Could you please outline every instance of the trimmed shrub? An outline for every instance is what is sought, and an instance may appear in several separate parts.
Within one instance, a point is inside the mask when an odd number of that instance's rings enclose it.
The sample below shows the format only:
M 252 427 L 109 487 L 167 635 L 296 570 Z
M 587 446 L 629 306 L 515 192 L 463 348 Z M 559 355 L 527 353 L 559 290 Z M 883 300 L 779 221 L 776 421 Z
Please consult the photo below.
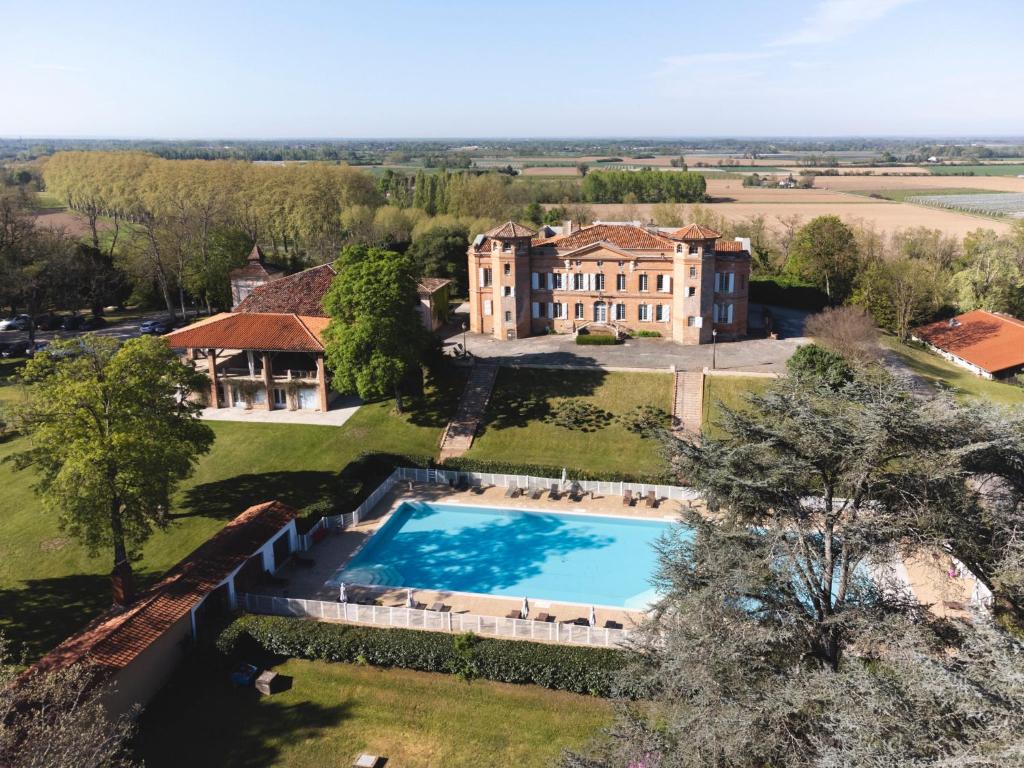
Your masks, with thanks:
M 263 652 L 278 656 L 333 662 L 363 663 L 381 667 L 393 667 L 481 678 L 505 683 L 534 684 L 553 689 L 604 697 L 611 696 L 615 674 L 627 664 L 631 654 L 618 649 L 554 645 L 425 631 L 335 624 L 295 618 L 246 614 L 239 617 L 217 637 L 217 649 L 228 656 L 244 658 Z
M 578 334 L 576 337 L 576 344 L 581 345 L 615 345 L 619 343 L 618 337 L 608 334 Z
M 545 478 L 560 478 L 563 467 L 532 464 L 519 464 L 511 462 L 475 459 L 463 456 L 448 458 L 439 465 L 441 469 L 470 472 L 522 475 L 528 475 Z M 599 480 L 613 482 L 622 482 L 673 485 L 681 484 L 671 474 L 653 475 L 609 472 L 592 472 L 585 469 L 566 466 L 569 478 L 573 480 Z
M 794 308 L 817 312 L 828 306 L 828 297 L 815 286 L 784 276 L 774 277 L 751 277 L 749 284 L 749 298 L 751 302 Z
M 646 330 L 639 330 L 632 333 L 633 336 L 637 338 L 658 338 L 662 337 L 662 333 L 660 331 Z

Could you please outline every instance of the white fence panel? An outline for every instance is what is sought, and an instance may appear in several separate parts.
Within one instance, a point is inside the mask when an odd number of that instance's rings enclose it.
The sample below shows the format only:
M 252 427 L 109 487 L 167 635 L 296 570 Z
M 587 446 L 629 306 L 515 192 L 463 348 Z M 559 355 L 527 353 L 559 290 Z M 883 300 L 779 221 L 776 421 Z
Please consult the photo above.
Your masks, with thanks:
M 613 646 L 627 640 L 629 632 L 624 630 L 488 616 L 476 614 L 438 612 L 401 606 L 382 606 L 332 602 L 242 593 L 239 597 L 239 604 L 244 610 L 253 613 L 356 623 L 457 633 L 469 632 L 489 636 L 597 646 Z

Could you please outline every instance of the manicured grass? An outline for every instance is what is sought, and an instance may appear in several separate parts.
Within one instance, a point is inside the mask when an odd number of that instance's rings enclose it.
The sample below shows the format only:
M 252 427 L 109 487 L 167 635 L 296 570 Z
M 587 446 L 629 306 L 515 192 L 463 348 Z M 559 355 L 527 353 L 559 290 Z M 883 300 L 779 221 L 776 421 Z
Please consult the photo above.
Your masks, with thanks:
M 291 690 L 264 698 L 252 689 L 232 689 L 222 675 L 203 674 L 199 669 L 185 669 L 152 705 L 141 722 L 141 755 L 150 768 L 205 765 L 228 767 L 252 766 L 297 768 L 350 765 L 361 751 L 388 757 L 388 766 L 466 768 L 484 765 L 530 767 L 551 766 L 563 748 L 580 746 L 612 719 L 609 701 L 533 687 L 480 681 L 464 682 L 453 676 L 394 669 L 388 670 L 344 664 L 289 660 L 274 670 L 293 679 Z
M 617 423 L 613 416 L 626 413 L 637 405 L 653 405 L 670 413 L 672 397 L 672 377 L 665 373 L 648 373 L 522 369 L 502 368 L 480 432 L 467 456 L 474 459 L 585 469 L 592 473 L 611 472 L 644 475 L 663 473 L 666 469 L 656 441 L 640 437 Z M 552 404 L 563 398 L 576 398 L 606 412 L 598 424 L 569 429 L 549 422 Z
M 716 376 L 704 376 L 704 391 L 702 422 L 704 433 L 713 438 L 721 438 L 725 434 L 721 424 L 722 410 L 723 406 L 736 410 L 749 406 L 746 399 L 748 395 L 764 392 L 775 380 L 764 377 Z
M 46 210 L 64 210 L 66 206 L 65 202 L 57 196 L 47 192 L 40 192 L 36 194 L 36 208 L 41 211 Z
M 194 476 L 184 484 L 171 511 L 170 528 L 153 534 L 134 566 L 142 583 L 152 581 L 248 506 L 273 498 L 300 507 L 325 497 L 334 499 L 343 510 L 353 505 L 383 478 L 356 460 L 362 453 L 435 455 L 439 437 L 461 387 L 460 375 L 428 397 L 413 404 L 404 416 L 394 415 L 392 402 L 366 404 L 342 427 L 210 422 L 217 438 L 211 452 L 202 458 Z M 16 436 L 0 444 L 0 630 L 35 659 L 109 605 L 110 554 L 104 550 L 94 559 L 77 543 L 61 533 L 54 518 L 44 513 L 33 489 L 33 471 L 16 471 L 5 459 L 25 446 L 24 439 Z
M 881 340 L 883 345 L 897 354 L 913 371 L 932 384 L 950 388 L 955 392 L 958 397 L 983 399 L 1004 406 L 1024 406 L 1024 388 L 1010 384 L 981 378 L 925 349 L 900 343 L 894 336 L 884 335 Z

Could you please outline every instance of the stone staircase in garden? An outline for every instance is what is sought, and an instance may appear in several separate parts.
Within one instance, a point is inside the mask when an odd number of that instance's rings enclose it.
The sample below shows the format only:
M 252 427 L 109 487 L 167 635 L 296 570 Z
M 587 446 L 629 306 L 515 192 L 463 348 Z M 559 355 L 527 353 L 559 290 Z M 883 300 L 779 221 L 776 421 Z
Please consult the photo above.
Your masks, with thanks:
M 483 418 L 497 376 L 498 365 L 478 363 L 473 366 L 461 397 L 454 417 L 447 426 L 442 436 L 438 461 L 442 462 L 447 458 L 461 456 L 470 448 L 479 425 Z
M 704 375 L 702 371 L 675 372 L 674 391 L 672 413 L 672 428 L 674 433 L 687 432 L 700 434 L 703 411 L 703 381 Z

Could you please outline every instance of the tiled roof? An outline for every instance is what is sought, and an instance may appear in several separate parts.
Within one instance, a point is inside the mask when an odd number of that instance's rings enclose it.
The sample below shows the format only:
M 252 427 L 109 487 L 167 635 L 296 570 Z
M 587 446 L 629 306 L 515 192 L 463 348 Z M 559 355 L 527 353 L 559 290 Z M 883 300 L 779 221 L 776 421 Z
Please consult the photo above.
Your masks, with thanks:
M 112 609 L 94 620 L 80 632 L 66 640 L 37 663 L 34 669 L 44 671 L 56 670 L 86 659 L 108 673 L 123 669 L 174 625 L 295 517 L 296 511 L 276 500 L 249 508 L 165 574 L 162 580 L 141 595 L 125 610 Z
M 671 250 L 675 245 L 667 238 L 641 227 L 630 225 L 596 224 L 579 230 L 574 233 L 557 237 L 537 244 L 544 245 L 554 245 L 559 251 L 572 250 L 599 242 L 607 242 L 626 250 Z
M 417 280 L 417 287 L 420 293 L 432 294 L 452 282 L 449 279 L 433 277 L 422 277 Z
M 332 265 L 325 264 L 290 275 L 256 287 L 233 311 L 238 312 L 277 313 L 292 313 L 305 316 L 327 316 L 322 307 L 322 301 L 336 273 Z
M 699 240 L 716 239 L 721 237 L 721 233 L 707 227 L 694 223 L 673 232 L 672 237 L 683 240 Z
M 716 252 L 742 252 L 745 250 L 741 242 L 733 240 L 734 241 L 721 241 L 715 244 L 715 248 Z
M 975 310 L 953 318 L 954 324 L 949 320 L 936 322 L 919 328 L 913 332 L 916 337 L 940 349 L 950 353 L 990 373 L 996 373 L 1024 365 L 1024 321 L 999 313 L 995 313 L 984 310 Z
M 283 273 L 285 271 L 283 267 L 265 262 L 264 256 L 258 244 L 254 244 L 253 248 L 248 257 L 247 263 L 245 266 L 230 272 L 230 278 L 250 278 L 269 277 L 272 275 Z
M 510 221 L 500 225 L 485 233 L 485 236 L 491 238 L 519 238 L 532 237 L 537 234 L 535 231 L 510 220 Z
M 245 349 L 278 351 L 323 352 L 322 334 L 329 321 L 327 317 L 310 317 L 280 313 L 233 312 L 220 314 L 201 322 L 177 330 L 165 335 L 169 346 L 178 349 L 190 348 Z

